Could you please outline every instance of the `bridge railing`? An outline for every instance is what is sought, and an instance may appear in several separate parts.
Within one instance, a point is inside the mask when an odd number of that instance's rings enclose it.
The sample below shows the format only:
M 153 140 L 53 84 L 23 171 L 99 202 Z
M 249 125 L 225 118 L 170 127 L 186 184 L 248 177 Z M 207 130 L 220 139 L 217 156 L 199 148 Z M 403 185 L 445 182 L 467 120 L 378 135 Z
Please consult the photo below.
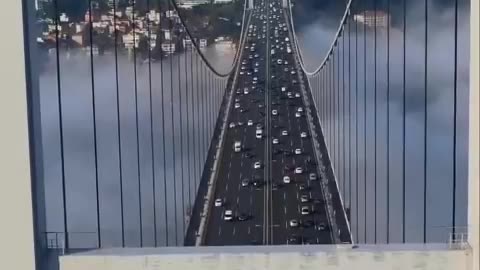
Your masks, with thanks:
M 111 1 L 108 7 L 91 0 L 79 1 L 74 11 L 82 15 L 68 17 L 73 7 L 67 0 L 42 1 L 38 13 L 41 17 L 30 31 L 31 39 L 37 40 L 37 48 L 30 54 L 39 56 L 32 70 L 37 72 L 39 107 L 33 109 L 38 121 L 34 124 L 40 127 L 34 134 L 41 142 L 34 146 L 40 154 L 36 162 L 41 171 L 38 175 L 39 190 L 37 199 L 40 233 L 54 229 L 59 233 L 48 233 L 47 247 L 60 241 L 65 250 L 72 250 L 81 239 L 75 231 L 93 231 L 87 237 L 95 242 L 94 247 L 146 247 L 183 245 L 197 196 L 206 184 L 205 176 L 210 168 L 208 157 L 216 146 L 218 120 L 222 111 L 239 55 L 238 36 L 242 39 L 246 10 L 244 2 L 241 20 L 221 21 L 181 9 L 174 0 L 166 1 L 148 0 L 143 3 Z M 237 33 L 225 33 L 235 37 L 216 46 L 211 28 L 220 23 L 229 23 Z M 214 10 L 217 6 L 209 3 L 206 8 Z
M 295 7 L 291 7 L 291 21 L 302 68 L 309 81 L 334 178 L 340 192 L 342 204 L 347 213 L 354 241 L 360 243 L 419 242 L 444 242 L 447 235 L 458 236 L 456 228 L 467 225 L 467 150 L 468 57 L 469 2 L 460 0 L 453 0 L 443 6 L 432 1 L 352 0 L 346 2 L 346 7 L 337 30 L 332 31 L 320 22 L 311 23 L 323 34 L 322 39 L 334 32 L 332 40 L 323 52 L 303 50 L 302 44 L 314 43 L 317 50 L 322 44 L 311 34 L 305 34 L 306 28 L 295 29 Z M 450 233 L 438 228 L 450 227 Z

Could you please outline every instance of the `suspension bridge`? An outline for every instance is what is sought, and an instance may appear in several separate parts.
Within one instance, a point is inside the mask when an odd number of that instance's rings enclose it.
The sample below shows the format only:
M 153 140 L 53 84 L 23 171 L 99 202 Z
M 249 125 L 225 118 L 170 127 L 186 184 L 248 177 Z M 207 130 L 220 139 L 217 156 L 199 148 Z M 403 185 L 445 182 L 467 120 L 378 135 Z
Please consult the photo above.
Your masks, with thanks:
M 213 60 L 196 35 L 198 28 L 174 0 L 158 5 L 171 15 L 156 25 L 151 16 L 139 17 L 135 0 L 128 4 L 132 13 L 127 22 L 132 29 L 133 45 L 128 51 L 129 62 L 119 45 L 121 40 L 117 1 L 112 1 L 113 51 L 105 56 L 95 55 L 96 32 L 89 28 L 86 67 L 83 83 L 72 83 L 69 78 L 71 52 L 62 41 L 61 1 L 53 0 L 55 46 L 50 54 L 55 72 L 39 82 L 36 67 L 26 73 L 27 90 L 28 113 L 29 163 L 32 179 L 31 194 L 24 194 L 34 206 L 30 216 L 34 229 L 29 235 L 34 243 L 34 269 L 252 269 L 478 269 L 478 152 L 478 131 L 479 3 L 452 0 L 452 15 L 446 27 L 452 34 L 447 47 L 438 55 L 435 50 L 438 45 L 431 32 L 433 7 L 426 0 L 420 12 L 422 23 L 415 21 L 422 33 L 413 37 L 408 34 L 409 2 L 403 1 L 351 0 L 347 2 L 326 54 L 312 68 L 309 53 L 302 50 L 301 39 L 295 28 L 295 3 L 290 0 L 244 0 L 238 39 L 231 63 L 219 69 L 219 60 Z M 442 128 L 448 130 L 448 142 L 432 143 L 432 112 L 429 97 L 435 95 L 434 82 L 437 59 L 445 66 L 450 102 L 441 111 L 450 111 Z M 471 18 L 470 91 L 462 79 L 462 50 L 467 48 L 465 34 L 461 32 L 462 10 L 469 10 Z M 25 31 L 25 66 L 33 66 L 37 58 L 30 33 Z M 25 16 L 25 30 L 34 23 L 32 6 L 26 5 L 18 11 Z M 170 50 L 183 46 L 181 53 L 154 53 L 153 41 Z M 88 0 L 87 24 L 94 25 L 94 5 Z M 421 112 L 420 121 L 408 119 L 409 109 Z M 462 129 L 461 113 L 469 114 L 469 129 Z M 140 36 L 146 37 L 146 52 L 135 45 Z M 409 38 L 422 38 L 422 49 L 412 46 Z M 105 64 L 113 68 L 111 73 L 99 69 Z M 146 11 L 154 7 L 152 0 L 146 2 Z M 154 30 L 169 37 L 157 39 Z M 448 154 L 437 149 L 447 144 Z M 418 136 L 412 144 L 409 136 Z M 44 127 L 54 125 L 54 132 Z M 415 65 L 407 64 L 414 57 Z

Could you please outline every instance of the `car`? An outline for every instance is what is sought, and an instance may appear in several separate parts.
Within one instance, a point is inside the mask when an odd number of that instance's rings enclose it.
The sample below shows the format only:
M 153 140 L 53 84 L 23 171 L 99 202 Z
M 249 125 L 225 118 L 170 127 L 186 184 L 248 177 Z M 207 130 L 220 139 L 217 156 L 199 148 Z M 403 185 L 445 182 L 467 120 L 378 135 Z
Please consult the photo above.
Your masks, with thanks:
M 245 157 L 249 158 L 249 159 L 255 156 L 249 152 L 246 152 L 245 155 Z
M 259 69 L 258 68 L 254 68 L 254 73 L 258 73 L 259 71 Z
M 295 154 L 298 155 L 302 154 L 302 150 L 300 148 L 296 148 L 295 150 Z
M 286 61 L 283 61 L 284 65 L 288 65 L 288 61 L 284 60 Z
M 253 124 L 253 120 L 248 120 L 247 125 L 248 126 L 252 126 Z
M 234 122 L 230 122 L 229 127 L 230 128 L 235 128 L 235 123 Z
M 328 227 L 326 223 L 322 222 L 320 222 L 317 227 L 317 230 L 321 231 L 325 231 L 328 230 Z
M 235 109 L 236 109 L 240 108 L 240 104 L 239 103 L 235 103 L 235 106 L 234 104 Z
M 301 214 L 304 215 L 308 215 L 310 214 L 310 210 L 308 206 L 302 206 L 301 209 Z
M 310 173 L 309 176 L 309 180 L 313 181 L 317 180 L 317 175 L 314 173 Z
M 245 74 L 244 71 L 240 71 L 240 75 L 244 75 Z
M 286 91 L 286 87 L 284 86 L 282 87 L 281 88 L 281 92 L 285 92 Z
M 302 174 L 303 172 L 303 168 L 301 167 L 296 167 L 295 170 L 295 174 Z
M 306 190 L 309 188 L 304 184 L 300 184 L 299 186 L 299 190 Z
M 244 92 L 245 95 L 249 94 L 249 89 L 246 87 L 245 87 L 243 92 Z
M 262 129 L 263 129 L 263 124 L 262 123 L 258 123 L 256 126 L 256 128 L 257 130 Z
M 282 185 L 275 183 L 273 183 L 272 186 L 272 190 L 276 190 L 282 187 L 280 186 Z
M 278 115 L 278 111 L 274 109 L 273 111 L 272 109 L 272 115 L 274 115 L 274 116 Z
M 290 236 L 287 240 L 287 243 L 290 244 L 301 244 L 302 242 L 302 238 L 298 236 L 294 235 Z
M 259 54 L 255 54 L 254 57 L 254 58 L 258 58 L 259 56 Z
M 223 203 L 222 199 L 218 198 L 215 200 L 215 207 L 220 207 L 224 204 Z
M 291 73 L 289 74 L 295 75 L 297 73 L 295 72 L 297 71 L 293 70 L 289 72 Z
M 302 107 L 298 107 L 297 110 L 297 112 L 303 112 L 303 108 Z
M 282 132 L 282 136 L 288 136 L 288 131 L 287 130 L 283 130 Z
M 295 93 L 295 97 L 298 98 L 302 97 L 301 96 L 300 93 L 296 92 L 298 93 Z
M 295 116 L 296 118 L 300 118 L 301 117 L 301 113 L 297 112 L 296 111 Z
M 315 224 L 313 220 L 307 219 L 308 220 L 303 220 L 302 222 L 302 226 L 306 228 L 309 228 L 314 226 L 314 224 Z
M 240 111 L 242 113 L 247 112 L 245 111 L 249 111 L 248 110 L 244 108 L 240 108 L 239 112 Z M 239 125 L 239 126 L 243 125 L 243 122 L 239 122 L 238 121 Z M 240 124 L 241 123 L 241 125 Z
M 248 179 L 243 179 L 241 182 L 241 186 L 244 187 L 245 187 L 249 186 L 250 182 Z
M 258 161 L 254 163 L 254 169 L 260 169 L 261 167 L 261 163 L 262 162 Z
M 272 143 L 272 144 L 277 145 L 275 144 L 279 144 L 279 140 L 277 138 L 273 138 Z
M 257 139 L 262 139 L 263 135 L 263 130 L 261 129 L 257 129 L 256 131 L 256 135 L 255 135 Z
M 232 221 L 233 219 L 233 211 L 231 210 L 225 210 L 224 215 L 224 220 L 227 221 Z
M 247 214 L 241 213 L 242 214 L 238 215 L 237 219 L 240 221 L 245 221 L 249 219 L 251 217 Z
M 258 81 L 258 78 L 257 77 L 253 77 L 253 81 Z M 257 62 L 257 64 L 258 64 L 258 63 Z
M 301 138 L 307 138 L 307 132 L 301 132 L 301 135 L 300 133 Z
M 306 194 L 304 194 L 300 196 L 300 199 L 302 203 L 310 202 L 309 201 L 310 199 L 308 195 Z
M 298 220 L 294 219 L 293 219 L 289 221 L 289 225 L 291 228 L 295 228 L 299 226 L 299 224 Z
M 264 183 L 262 180 L 258 179 L 256 181 L 255 179 L 252 183 L 254 187 L 262 187 Z
M 282 64 L 282 60 L 281 59 L 277 59 L 277 64 L 281 65 Z
M 283 179 L 283 183 L 287 184 L 291 182 L 291 180 L 289 176 L 284 176 Z

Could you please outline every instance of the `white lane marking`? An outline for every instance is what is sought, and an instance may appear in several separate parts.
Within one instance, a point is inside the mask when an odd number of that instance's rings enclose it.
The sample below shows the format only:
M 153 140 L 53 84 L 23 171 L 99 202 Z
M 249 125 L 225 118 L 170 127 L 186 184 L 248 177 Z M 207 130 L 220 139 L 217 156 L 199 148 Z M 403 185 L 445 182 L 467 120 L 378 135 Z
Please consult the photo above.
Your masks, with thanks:
M 285 201 L 286 199 L 286 191 L 284 191 L 284 196 L 283 197 Z
M 228 191 L 228 181 L 225 188 L 226 191 Z
M 285 228 L 288 229 L 288 222 L 289 221 L 285 220 Z
M 237 197 L 237 205 L 239 205 L 239 198 L 241 197 Z
M 232 234 L 233 234 L 233 237 L 236 233 L 236 227 L 234 226 Z
M 222 231 L 222 227 L 220 225 L 218 235 L 220 236 Z
M 251 232 L 251 228 L 252 227 L 248 226 L 248 233 L 250 236 Z
M 285 216 L 287 213 L 287 207 L 285 205 L 284 210 Z

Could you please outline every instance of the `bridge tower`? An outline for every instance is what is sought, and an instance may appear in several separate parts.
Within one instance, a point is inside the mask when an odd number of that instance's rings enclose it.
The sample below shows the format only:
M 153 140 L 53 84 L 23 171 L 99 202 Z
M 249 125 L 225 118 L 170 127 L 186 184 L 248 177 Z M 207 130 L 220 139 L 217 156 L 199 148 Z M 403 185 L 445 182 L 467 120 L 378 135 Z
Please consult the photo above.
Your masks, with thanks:
M 282 0 L 282 7 L 285 8 L 289 8 L 288 1 L 289 0 Z

